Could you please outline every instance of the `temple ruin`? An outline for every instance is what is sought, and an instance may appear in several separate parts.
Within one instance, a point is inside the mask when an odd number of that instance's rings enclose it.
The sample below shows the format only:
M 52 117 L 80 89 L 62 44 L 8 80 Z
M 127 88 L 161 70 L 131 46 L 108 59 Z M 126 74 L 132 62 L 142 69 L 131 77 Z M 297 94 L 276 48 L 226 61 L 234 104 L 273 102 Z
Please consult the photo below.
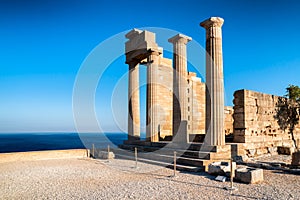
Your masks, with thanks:
M 123 148 L 129 148 L 134 146 L 160 148 L 168 144 L 175 149 L 188 149 L 192 151 L 200 151 L 197 157 L 204 167 L 215 160 L 227 160 L 231 158 L 246 158 L 268 153 L 272 154 L 277 152 L 280 147 L 292 149 L 293 145 L 289 135 L 280 129 L 274 117 L 276 105 L 278 97 L 247 90 L 239 90 L 234 93 L 234 107 L 224 106 L 224 89 L 222 43 L 222 27 L 224 20 L 219 17 L 212 17 L 199 24 L 206 30 L 206 83 L 202 82 L 196 74 L 187 70 L 187 44 L 193 39 L 183 34 L 177 34 L 168 40 L 173 46 L 173 60 L 163 57 L 163 49 L 156 42 L 155 33 L 144 30 L 134 29 L 126 34 L 127 41 L 125 45 L 126 57 L 126 63 L 129 69 L 128 102 L 128 140 L 124 142 Z M 139 65 L 145 65 L 147 69 L 147 106 L 146 113 L 147 117 L 146 140 L 140 140 L 140 116 L 139 71 Z M 296 129 L 296 138 L 299 144 L 300 134 L 300 125 Z M 201 157 L 201 151 L 205 154 Z

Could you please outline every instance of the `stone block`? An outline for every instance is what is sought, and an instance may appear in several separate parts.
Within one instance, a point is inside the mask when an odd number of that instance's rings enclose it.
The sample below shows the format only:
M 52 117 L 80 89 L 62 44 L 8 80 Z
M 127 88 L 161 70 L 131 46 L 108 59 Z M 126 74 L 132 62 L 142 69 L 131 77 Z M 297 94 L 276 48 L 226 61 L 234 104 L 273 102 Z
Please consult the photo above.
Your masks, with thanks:
M 249 183 L 251 184 L 263 182 L 264 178 L 263 173 L 263 169 L 259 169 L 246 167 L 247 168 L 243 168 L 237 169 L 235 171 L 235 179 L 238 181 L 245 183 Z
M 214 179 L 217 181 L 224 182 L 226 181 L 226 177 L 224 176 L 218 176 Z
M 223 175 L 230 176 L 230 171 L 231 169 L 230 162 L 214 162 L 210 164 L 209 163 L 208 169 L 208 173 L 214 175 Z M 236 167 L 236 162 L 233 162 L 233 172 L 235 171 Z
M 294 166 L 295 166 L 299 167 L 300 165 L 300 151 L 296 151 L 298 152 L 294 152 L 292 155 L 292 161 L 291 165 Z
M 96 157 L 96 158 L 105 159 L 114 159 L 115 157 L 114 153 L 112 152 L 99 151 Z

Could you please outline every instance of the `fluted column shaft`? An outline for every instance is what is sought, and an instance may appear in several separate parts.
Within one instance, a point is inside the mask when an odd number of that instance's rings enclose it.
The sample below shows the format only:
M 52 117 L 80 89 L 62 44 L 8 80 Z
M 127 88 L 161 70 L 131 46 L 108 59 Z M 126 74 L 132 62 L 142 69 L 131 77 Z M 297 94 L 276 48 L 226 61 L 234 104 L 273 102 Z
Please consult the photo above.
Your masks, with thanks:
M 128 139 L 130 140 L 135 139 L 139 139 L 140 137 L 140 107 L 139 86 L 139 64 L 135 62 L 131 62 L 130 61 L 129 66 L 128 93 L 128 97 L 129 105 L 128 103 L 129 108 L 128 117 Z
M 191 38 L 182 34 L 178 34 L 168 40 L 169 42 L 173 44 L 173 81 L 173 137 L 178 132 L 180 125 L 182 121 L 188 121 L 187 98 L 187 48 L 186 46 L 188 42 L 192 40 Z M 182 139 L 181 137 L 178 138 Z
M 158 78 L 159 56 L 158 52 L 151 52 L 147 58 L 147 112 L 147 123 L 146 134 L 147 140 L 153 142 L 157 142 L 159 141 L 159 137 L 158 133 L 159 131 L 158 110 L 158 99 L 160 98 L 158 95 Z
M 222 32 L 221 28 L 223 24 L 224 20 L 218 17 L 213 17 L 206 20 L 200 24 L 200 25 L 206 29 L 206 49 L 207 53 L 206 58 L 206 86 L 207 84 L 206 93 L 206 123 L 207 133 L 206 138 L 204 142 L 210 145 L 225 145 L 224 120 L 224 90 L 223 67 L 222 42 Z

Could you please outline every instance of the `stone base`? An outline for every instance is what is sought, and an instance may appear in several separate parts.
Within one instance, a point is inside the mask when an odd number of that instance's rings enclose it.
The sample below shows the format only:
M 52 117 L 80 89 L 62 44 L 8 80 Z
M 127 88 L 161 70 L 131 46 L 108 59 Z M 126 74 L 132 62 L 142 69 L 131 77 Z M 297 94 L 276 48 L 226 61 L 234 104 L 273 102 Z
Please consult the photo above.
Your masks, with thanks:
M 251 184 L 263 182 L 264 179 L 263 174 L 263 169 L 247 168 L 240 168 L 235 170 L 235 179 L 238 181 L 245 183 L 249 183 Z
M 187 132 L 187 121 L 183 120 L 184 121 L 181 121 L 178 131 L 174 137 L 173 137 L 172 141 L 173 143 L 182 144 L 187 144 L 189 141 L 189 136 Z

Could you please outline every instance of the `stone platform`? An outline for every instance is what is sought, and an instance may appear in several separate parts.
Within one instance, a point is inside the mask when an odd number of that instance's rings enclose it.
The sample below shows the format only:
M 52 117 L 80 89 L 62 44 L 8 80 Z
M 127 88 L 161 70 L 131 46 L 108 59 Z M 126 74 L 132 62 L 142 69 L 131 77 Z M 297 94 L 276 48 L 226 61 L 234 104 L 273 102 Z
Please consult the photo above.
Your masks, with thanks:
M 134 159 L 134 154 L 135 148 L 137 148 L 139 160 L 142 161 L 160 165 L 173 166 L 174 160 L 174 152 L 176 152 L 176 163 L 182 170 L 195 171 L 207 171 L 210 163 L 217 161 L 226 161 L 230 160 L 231 156 L 231 145 L 213 146 L 206 145 L 202 143 L 184 143 L 162 142 L 151 142 L 135 140 L 131 141 L 126 140 L 122 145 L 119 145 L 120 149 L 114 149 L 115 156 L 130 159 Z

